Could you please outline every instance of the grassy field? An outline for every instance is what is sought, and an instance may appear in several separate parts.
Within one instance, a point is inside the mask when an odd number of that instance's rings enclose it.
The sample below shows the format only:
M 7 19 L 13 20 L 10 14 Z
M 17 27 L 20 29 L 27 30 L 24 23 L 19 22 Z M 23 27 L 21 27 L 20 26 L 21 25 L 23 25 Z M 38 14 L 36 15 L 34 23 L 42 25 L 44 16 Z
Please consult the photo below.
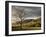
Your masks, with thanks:
M 12 31 L 16 31 L 27 30 L 40 30 L 41 28 L 41 19 L 39 18 L 37 19 L 32 19 L 32 22 L 31 20 L 27 21 L 27 20 L 22 22 L 22 26 L 20 23 L 12 23 Z

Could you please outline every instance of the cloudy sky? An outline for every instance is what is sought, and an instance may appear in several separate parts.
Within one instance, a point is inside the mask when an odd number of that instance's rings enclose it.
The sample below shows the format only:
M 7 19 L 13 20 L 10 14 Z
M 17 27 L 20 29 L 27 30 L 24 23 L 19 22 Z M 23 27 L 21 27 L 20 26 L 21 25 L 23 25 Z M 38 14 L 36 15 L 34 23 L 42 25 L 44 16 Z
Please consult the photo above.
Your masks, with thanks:
M 41 16 L 41 7 L 28 7 L 16 6 L 12 6 L 12 16 L 13 16 L 18 12 L 19 14 L 19 11 L 18 10 L 23 10 L 23 12 L 25 12 L 24 18 L 25 17 L 26 18 L 30 17 L 31 18 L 39 16 Z M 19 9 L 17 10 L 15 9 Z

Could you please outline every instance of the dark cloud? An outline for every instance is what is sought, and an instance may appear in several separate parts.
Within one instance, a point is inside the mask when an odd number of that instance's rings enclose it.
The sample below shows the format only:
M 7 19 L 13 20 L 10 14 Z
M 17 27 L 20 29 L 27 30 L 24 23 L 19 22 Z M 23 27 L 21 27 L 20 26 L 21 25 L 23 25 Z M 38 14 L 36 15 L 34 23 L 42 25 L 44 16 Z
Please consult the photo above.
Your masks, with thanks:
M 41 16 L 41 7 L 28 7 L 16 6 L 12 6 L 12 10 L 13 16 L 15 14 L 16 10 L 16 8 L 20 10 L 23 10 L 24 8 L 25 16 L 23 17 L 32 17 L 37 16 Z

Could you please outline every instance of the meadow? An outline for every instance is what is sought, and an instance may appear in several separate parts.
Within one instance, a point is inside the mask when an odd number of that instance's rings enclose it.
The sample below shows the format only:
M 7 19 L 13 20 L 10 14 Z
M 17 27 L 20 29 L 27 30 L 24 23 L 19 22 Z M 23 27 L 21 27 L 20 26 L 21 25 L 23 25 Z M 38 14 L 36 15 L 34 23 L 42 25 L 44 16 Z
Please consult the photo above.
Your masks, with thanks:
M 12 31 L 18 31 L 29 30 L 40 30 L 41 28 L 41 18 L 37 18 L 39 19 L 33 19 L 25 20 L 22 22 L 22 26 L 20 23 L 21 21 L 16 23 L 12 23 Z

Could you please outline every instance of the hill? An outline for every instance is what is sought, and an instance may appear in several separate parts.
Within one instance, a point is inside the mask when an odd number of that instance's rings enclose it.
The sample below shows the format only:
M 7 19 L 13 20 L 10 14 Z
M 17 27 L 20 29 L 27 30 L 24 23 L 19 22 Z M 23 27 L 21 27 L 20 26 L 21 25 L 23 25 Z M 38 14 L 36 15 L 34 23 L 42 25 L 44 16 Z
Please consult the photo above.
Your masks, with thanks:
M 13 31 L 20 30 L 37 30 L 41 29 L 41 16 L 40 18 L 34 19 L 28 19 L 27 21 L 27 19 L 23 21 L 22 22 L 22 26 L 20 23 L 21 21 L 16 22 L 14 25 L 13 27 L 12 25 L 12 29 Z

